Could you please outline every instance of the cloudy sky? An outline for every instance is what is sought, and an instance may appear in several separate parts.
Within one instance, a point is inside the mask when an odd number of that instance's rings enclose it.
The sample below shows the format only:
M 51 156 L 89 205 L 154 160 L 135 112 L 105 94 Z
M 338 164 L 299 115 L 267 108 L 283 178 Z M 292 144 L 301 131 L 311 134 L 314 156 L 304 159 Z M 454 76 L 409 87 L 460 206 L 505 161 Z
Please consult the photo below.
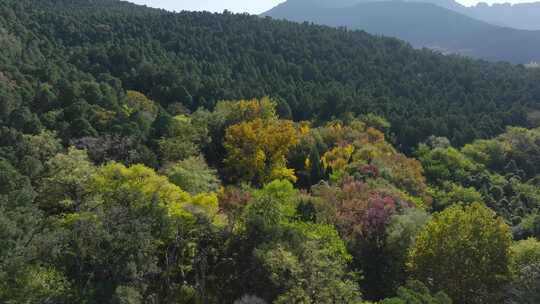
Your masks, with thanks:
M 233 12 L 248 12 L 254 14 L 259 14 L 275 6 L 285 0 L 128 0 L 138 4 L 144 4 L 153 7 L 161 8 L 178 11 L 183 10 L 204 10 L 208 11 L 221 12 L 226 9 Z M 508 2 L 512 3 L 525 2 L 533 2 L 533 0 L 528 1 L 520 0 L 482 0 L 482 2 L 492 3 L 501 2 Z M 467 5 L 475 5 L 479 0 L 458 0 L 458 2 Z

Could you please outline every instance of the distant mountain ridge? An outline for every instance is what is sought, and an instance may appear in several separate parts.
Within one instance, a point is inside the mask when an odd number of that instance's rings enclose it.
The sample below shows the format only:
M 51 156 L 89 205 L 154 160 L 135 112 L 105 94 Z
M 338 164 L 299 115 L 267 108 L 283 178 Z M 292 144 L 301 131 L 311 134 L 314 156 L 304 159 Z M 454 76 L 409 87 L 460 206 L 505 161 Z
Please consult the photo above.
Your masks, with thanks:
M 490 5 L 484 2 L 481 2 L 474 6 L 465 6 L 454 0 L 399 0 L 406 2 L 417 2 L 430 3 L 466 15 L 470 17 L 496 25 L 509 27 L 517 29 L 532 30 L 540 30 L 540 1 L 536 2 L 511 4 L 512 3 L 498 3 Z M 332 1 L 328 0 L 297 0 L 293 2 L 304 2 L 320 6 L 336 8 L 353 6 L 361 3 L 387 1 L 389 0 L 336 0 Z
M 496 25 L 509 27 L 517 29 L 530 30 L 540 30 L 540 2 L 522 3 L 510 4 L 512 3 L 497 3 L 489 5 L 483 1 L 474 6 L 465 6 L 453 0 L 403 0 L 406 1 L 431 3 L 457 12 L 479 20 L 487 22 Z
M 452 0 L 431 0 L 430 3 L 413 1 L 377 1 L 355 0 L 332 1 L 326 0 L 289 0 L 262 14 L 275 18 L 302 22 L 306 21 L 331 26 L 344 26 L 354 29 L 360 29 L 375 34 L 396 37 L 409 42 L 416 47 L 426 47 L 438 50 L 444 53 L 456 53 L 476 58 L 480 58 L 492 61 L 508 61 L 514 63 L 527 63 L 540 60 L 540 31 L 519 30 L 495 25 L 472 18 L 457 11 L 467 8 Z
M 485 3 L 480 3 L 475 6 L 466 9 L 470 16 L 492 23 L 508 26 L 513 28 L 531 30 L 540 30 L 540 2 L 536 2 L 532 3 L 509 4 L 507 3 L 489 5 Z

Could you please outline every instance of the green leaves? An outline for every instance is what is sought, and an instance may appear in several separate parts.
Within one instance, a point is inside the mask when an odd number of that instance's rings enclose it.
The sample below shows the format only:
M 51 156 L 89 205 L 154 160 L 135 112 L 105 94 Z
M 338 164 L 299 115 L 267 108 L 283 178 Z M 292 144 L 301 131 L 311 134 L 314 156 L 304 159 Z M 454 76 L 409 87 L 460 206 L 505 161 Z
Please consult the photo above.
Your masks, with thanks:
M 513 258 L 512 261 L 513 281 L 510 290 L 510 299 L 511 303 L 522 303 L 531 304 L 540 301 L 540 292 L 538 289 L 540 282 L 540 241 L 533 238 L 532 238 L 515 243 L 512 247 Z
M 184 190 L 192 194 L 215 192 L 217 191 L 220 185 L 220 181 L 217 175 L 217 171 L 209 167 L 203 157 L 199 156 L 200 157 L 191 157 L 181 161 L 167 164 L 162 170 L 168 177 L 170 181 Z
M 429 285 L 432 289 L 445 291 L 456 303 L 489 303 L 500 300 L 502 293 L 502 288 L 508 281 L 510 277 L 510 246 L 512 241 L 509 227 L 488 208 L 478 203 L 465 207 L 455 205 L 434 216 L 417 238 L 415 244 L 410 251 L 409 262 L 410 270 L 415 278 Z
M 436 294 L 432 295 L 429 290 L 422 282 L 416 281 L 408 281 L 405 286 L 400 287 L 397 291 L 397 296 L 395 297 L 383 300 L 380 304 L 452 304 L 452 300 L 443 292 L 437 292 Z

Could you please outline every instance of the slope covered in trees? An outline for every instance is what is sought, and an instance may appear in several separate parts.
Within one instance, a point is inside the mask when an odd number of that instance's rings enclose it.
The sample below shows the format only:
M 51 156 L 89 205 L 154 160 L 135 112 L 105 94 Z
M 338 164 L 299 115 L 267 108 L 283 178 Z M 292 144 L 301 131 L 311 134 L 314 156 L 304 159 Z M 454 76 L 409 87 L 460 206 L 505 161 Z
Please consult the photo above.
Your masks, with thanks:
M 14 129 L 2 128 L 2 137 L 12 142 L 0 148 L 0 241 L 0 299 L 5 303 L 228 303 L 367 303 L 367 299 L 387 303 L 499 303 L 505 299 L 517 303 L 538 297 L 538 254 L 540 230 L 540 195 L 538 163 L 540 130 L 513 128 L 495 139 L 477 141 L 460 149 L 451 147 L 447 139 L 434 137 L 419 147 L 416 160 L 397 151 L 384 137 L 389 126 L 382 118 L 372 115 L 331 122 L 315 129 L 309 123 L 280 119 L 276 111 L 277 103 L 268 99 L 220 102 L 214 111 L 200 110 L 190 115 L 176 115 L 164 123 L 169 132 L 156 144 L 178 153 L 161 153 L 159 170 L 135 162 L 140 149 L 125 147 L 126 151 L 107 154 L 123 140 L 116 138 L 85 138 L 82 148 L 63 146 L 53 131 L 19 135 Z M 224 160 L 219 167 L 222 178 L 204 160 L 212 155 Z M 117 160 L 105 161 L 108 154 Z M 200 134 L 188 138 L 183 134 Z
M 447 8 L 440 6 L 438 2 L 426 3 L 431 1 L 358 1 L 354 4 L 342 5 L 329 8 L 323 0 L 321 5 L 308 0 L 288 0 L 262 15 L 276 18 L 302 22 L 307 21 L 332 26 L 342 26 L 354 29 L 364 30 L 372 34 L 390 36 L 405 40 L 417 47 L 426 47 L 446 53 L 456 54 L 493 61 L 505 61 L 523 64 L 539 60 L 540 56 L 540 31 L 520 30 L 491 24 L 485 21 L 478 20 L 460 11 L 458 3 L 458 8 Z M 463 8 L 465 12 L 469 12 L 467 8 Z
M 472 304 L 537 302 L 540 273 L 540 184 L 540 128 L 503 127 L 512 124 L 537 124 L 535 72 L 505 64 L 497 65 L 417 51 L 395 40 L 375 38 L 364 33 L 267 20 L 245 15 L 190 13 L 175 14 L 113 1 L 3 1 L 0 11 L 2 29 L 0 119 L 0 303 L 123 303 L 234 304 L 295 303 Z M 403 83 L 405 70 L 425 71 L 425 81 Z M 439 69 L 465 78 L 451 82 Z M 436 132 L 439 123 L 452 122 L 443 132 Z M 455 142 L 429 134 L 452 136 Z M 473 110 L 485 120 L 473 119 Z M 437 101 L 422 100 L 423 93 Z M 386 114 L 396 125 L 377 114 Z
M 2 0 L 0 23 L 2 27 L 2 107 L 0 118 L 4 124 L 17 124 L 24 117 L 26 128 L 40 128 L 29 121 L 58 130 L 63 140 L 111 132 L 111 122 L 123 121 L 114 133 L 134 133 L 138 136 L 146 135 L 145 126 L 129 127 L 128 113 L 121 118 L 114 115 L 125 98 L 124 90 L 134 90 L 144 94 L 164 108 L 180 112 L 182 107 L 192 110 L 202 107 L 212 108 L 218 100 L 270 96 L 279 99 L 279 113 L 299 119 L 327 120 L 332 117 L 341 117 L 348 112 L 359 114 L 375 113 L 385 116 L 392 124 L 392 130 L 402 148 L 410 148 L 431 135 L 446 136 L 457 144 L 500 134 L 506 125 L 527 125 L 526 113 L 538 107 L 540 71 L 506 64 L 492 64 L 455 57 L 445 57 L 426 50 L 418 51 L 397 40 L 375 37 L 359 32 L 271 20 L 245 15 L 194 13 L 171 13 L 110 0 L 90 1 L 65 1 L 61 0 L 23 1 Z

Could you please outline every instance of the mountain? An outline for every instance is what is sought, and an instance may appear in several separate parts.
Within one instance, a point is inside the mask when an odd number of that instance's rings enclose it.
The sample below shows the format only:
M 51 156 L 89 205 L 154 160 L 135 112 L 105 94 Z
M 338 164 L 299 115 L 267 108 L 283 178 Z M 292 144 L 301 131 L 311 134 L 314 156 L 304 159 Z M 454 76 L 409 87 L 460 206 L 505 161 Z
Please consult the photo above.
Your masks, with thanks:
M 484 2 L 481 2 L 474 6 L 465 6 L 454 0 L 399 0 L 405 2 L 413 2 L 430 3 L 485 22 L 495 25 L 526 30 L 540 30 L 540 2 L 524 3 L 518 3 L 514 4 L 508 3 L 497 3 L 490 5 Z M 324 0 L 313 0 L 308 3 L 329 8 L 350 7 L 360 3 L 386 1 L 389 0 L 338 0 L 334 1 Z
M 501 26 L 525 30 L 540 30 L 540 2 L 522 3 L 510 4 L 512 3 L 499 3 L 489 4 L 482 2 L 470 7 L 463 5 L 453 0 L 406 0 L 413 2 L 422 2 L 431 3 L 454 11 L 482 21 Z M 361 0 L 356 2 L 365 1 L 367 0 Z
M 518 3 L 514 4 L 508 3 L 499 3 L 489 4 L 481 2 L 473 6 L 465 6 L 453 0 L 404 0 L 410 2 L 422 2 L 434 4 L 479 20 L 496 25 L 525 30 L 540 30 L 540 2 L 524 3 Z M 370 0 L 358 0 L 354 3 L 364 2 Z M 347 6 L 351 3 L 345 3 Z
M 511 3 L 495 4 L 489 5 L 485 3 L 480 3 L 475 6 L 470 7 L 465 10 L 468 15 L 484 21 L 514 28 L 528 30 L 540 30 L 540 2 L 535 2 L 533 3 L 529 3 L 509 4 Z
M 540 56 L 540 31 L 532 31 L 520 30 L 497 26 L 475 19 L 443 7 L 453 7 L 456 11 L 461 9 L 459 5 L 453 5 L 453 1 L 437 1 L 438 4 L 418 2 L 388 1 L 356 1 L 350 6 L 329 7 L 321 3 L 328 1 L 288 0 L 262 15 L 301 22 L 306 21 L 332 26 L 344 26 L 356 29 L 361 29 L 373 34 L 392 36 L 408 41 L 416 47 L 427 47 L 438 50 L 444 53 L 456 53 L 468 56 L 494 61 L 507 61 L 515 63 L 526 63 L 538 60 Z

